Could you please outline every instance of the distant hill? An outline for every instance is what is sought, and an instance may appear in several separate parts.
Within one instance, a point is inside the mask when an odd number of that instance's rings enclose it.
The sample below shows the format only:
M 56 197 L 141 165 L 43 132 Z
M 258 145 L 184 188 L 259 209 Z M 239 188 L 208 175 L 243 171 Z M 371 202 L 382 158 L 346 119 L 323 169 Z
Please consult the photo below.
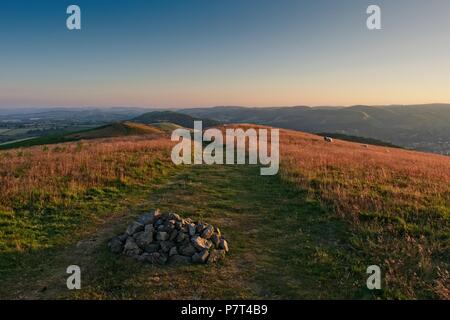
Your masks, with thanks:
M 161 122 L 157 123 L 154 123 L 150 125 L 163 131 L 164 132 L 171 134 L 174 130 L 181 128 L 184 128 L 181 126 L 173 123 L 167 122 Z
M 156 127 L 127 121 L 107 125 L 97 128 L 67 135 L 66 136 L 67 138 L 82 139 L 90 139 L 110 137 L 125 136 L 133 135 L 154 134 L 160 135 L 164 133 L 162 130 Z
M 201 117 L 196 117 L 181 113 L 169 111 L 155 111 L 143 114 L 133 119 L 132 121 L 147 124 L 166 123 L 170 123 L 182 126 L 188 128 L 194 128 L 194 121 L 201 120 L 204 128 L 215 126 L 221 122 Z
M 427 105 L 417 105 L 405 106 L 401 105 L 383 106 L 322 107 L 309 107 L 305 106 L 289 107 L 256 108 L 238 107 L 223 107 L 186 109 L 178 111 L 195 117 L 203 117 L 227 123 L 251 123 L 262 124 L 308 132 L 328 132 L 375 139 L 401 146 L 424 151 L 446 154 L 450 154 L 450 104 L 429 104 Z
M 167 136 L 167 131 L 157 126 L 154 126 L 131 122 L 129 121 L 125 121 L 106 125 L 92 129 L 85 130 L 77 132 L 63 133 L 62 134 L 50 135 L 19 141 L 7 144 L 0 145 L 0 149 L 9 149 L 21 147 L 27 147 L 39 145 L 53 144 L 74 141 L 85 139 L 109 138 L 122 136 L 145 135 L 152 135 L 156 137 Z M 170 124 L 166 124 L 168 127 Z

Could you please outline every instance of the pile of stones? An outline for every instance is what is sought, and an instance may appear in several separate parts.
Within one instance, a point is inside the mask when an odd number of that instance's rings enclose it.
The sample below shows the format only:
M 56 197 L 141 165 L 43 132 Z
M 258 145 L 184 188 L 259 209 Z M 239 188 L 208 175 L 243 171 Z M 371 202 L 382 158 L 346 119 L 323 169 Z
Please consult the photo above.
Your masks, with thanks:
M 196 263 L 200 264 L 209 263 L 216 263 L 224 258 L 229 249 L 228 244 L 218 228 L 206 223 L 198 222 L 194 222 L 190 219 L 183 219 L 178 214 L 172 213 L 166 213 L 162 214 L 158 209 L 153 212 L 144 214 L 135 221 L 130 224 L 124 233 L 112 239 L 108 245 L 110 249 L 113 253 L 126 255 L 134 258 L 140 261 L 163 265 L 167 263 Z

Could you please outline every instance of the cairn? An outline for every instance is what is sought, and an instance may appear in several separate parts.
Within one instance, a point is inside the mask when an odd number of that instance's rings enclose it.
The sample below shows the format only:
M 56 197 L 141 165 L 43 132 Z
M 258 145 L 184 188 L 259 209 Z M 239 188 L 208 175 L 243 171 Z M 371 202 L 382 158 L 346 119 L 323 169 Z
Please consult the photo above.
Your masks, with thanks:
M 228 244 L 218 228 L 206 223 L 200 222 L 193 222 L 190 218 L 184 219 L 174 213 L 161 213 L 158 209 L 153 212 L 144 214 L 129 225 L 124 233 L 112 239 L 108 244 L 110 249 L 113 253 L 126 255 L 134 258 L 140 261 L 163 265 L 167 263 L 179 264 L 184 263 L 195 263 L 199 264 L 212 263 L 216 263 L 224 258 L 229 249 Z

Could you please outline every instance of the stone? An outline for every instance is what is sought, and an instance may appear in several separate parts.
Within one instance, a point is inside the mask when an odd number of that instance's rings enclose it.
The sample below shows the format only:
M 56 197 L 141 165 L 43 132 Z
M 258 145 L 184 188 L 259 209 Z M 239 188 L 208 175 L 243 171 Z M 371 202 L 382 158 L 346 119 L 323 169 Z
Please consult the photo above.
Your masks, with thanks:
M 210 264 L 215 263 L 224 259 L 226 255 L 226 254 L 225 250 L 211 250 L 208 258 L 207 263 Z
M 144 230 L 144 225 L 140 223 L 135 221 L 136 222 L 131 223 L 128 227 L 126 231 L 126 232 L 128 235 L 132 235 L 136 233 Z
M 182 218 L 178 215 L 174 213 L 166 213 L 162 214 L 158 211 L 142 214 L 138 219 L 127 226 L 126 232 L 112 239 L 107 243 L 110 251 L 116 253 L 122 253 L 136 260 L 148 262 L 154 264 L 165 265 L 166 263 L 183 264 L 193 263 L 204 264 L 206 263 L 211 264 L 221 261 L 226 255 L 229 249 L 227 241 L 223 238 L 219 229 L 207 223 L 201 222 L 195 222 L 189 218 Z
M 196 228 L 194 224 L 192 223 L 188 225 L 188 228 L 189 236 L 191 236 L 191 237 L 195 235 L 196 231 Z
M 191 258 L 186 256 L 180 255 L 174 255 L 170 257 L 169 258 L 169 263 L 172 264 L 189 264 L 191 262 Z
M 219 243 L 219 248 L 225 250 L 223 251 L 228 252 L 229 250 L 228 246 L 228 242 L 224 239 L 222 238 Z
M 199 251 L 206 250 L 204 249 L 208 250 L 212 245 L 211 241 L 205 239 L 198 236 L 195 236 L 191 238 L 191 242 L 195 248 Z
M 147 213 L 142 215 L 138 218 L 138 222 L 145 225 L 151 224 L 155 223 L 154 222 L 157 218 L 156 219 L 155 214 L 154 212 L 152 213 Z
M 129 235 L 126 233 L 123 234 L 118 236 L 117 238 L 123 243 L 125 242 Z
M 174 255 L 178 255 L 178 251 L 176 246 L 175 246 L 171 248 L 169 252 L 169 257 Z
M 201 234 L 201 233 L 206 226 L 202 223 L 198 223 L 196 226 L 196 234 Z
M 178 214 L 174 213 L 169 213 L 169 219 L 177 221 L 181 221 L 182 220 L 180 216 Z
M 135 237 L 136 244 L 142 249 L 153 242 L 153 232 L 139 232 Z
M 154 264 L 158 264 L 163 265 L 167 262 L 168 258 L 166 255 L 157 252 L 153 252 L 155 253 L 152 253 L 147 256 L 146 257 L 146 261 L 151 263 Z
M 220 236 L 216 233 L 214 233 L 211 237 L 210 239 L 215 247 L 216 248 L 220 247 L 219 246 L 220 240 L 221 240 Z
M 143 262 L 147 260 L 148 253 L 147 255 L 147 253 L 143 253 L 143 254 L 135 256 L 134 258 L 138 261 Z
M 142 253 L 142 249 L 139 248 L 134 239 L 135 238 L 129 237 L 126 242 L 124 246 L 123 253 L 129 256 L 134 256 L 139 255 Z
M 177 235 L 176 239 L 174 240 L 179 243 L 183 241 L 187 238 L 187 235 L 185 233 L 181 232 L 180 231 Z
M 170 241 L 162 241 L 160 244 L 160 245 L 162 252 L 167 253 L 169 252 L 171 248 L 175 246 L 175 243 Z
M 211 225 L 207 226 L 202 232 L 201 237 L 205 239 L 210 239 L 214 232 L 214 227 Z
M 161 219 L 164 220 L 168 220 L 169 218 L 169 213 L 165 213 L 161 215 Z
M 165 241 L 169 239 L 169 234 L 166 232 L 158 232 L 156 237 L 158 241 Z
M 153 253 L 158 251 L 160 247 L 161 246 L 157 243 L 154 243 L 147 245 L 142 249 L 146 252 L 149 253 Z
M 192 256 L 192 262 L 195 263 L 206 263 L 206 262 L 208 258 L 209 254 L 208 250 L 203 250 L 200 252 L 198 252 Z
M 185 256 L 189 256 L 189 257 L 195 254 L 196 253 L 196 249 L 191 244 L 187 244 L 179 249 L 180 254 Z
M 120 237 L 115 237 L 117 238 L 113 238 L 108 244 L 109 247 L 111 251 L 112 252 L 116 254 L 121 253 L 123 250 L 123 246 L 124 248 L 122 241 L 118 238 Z
M 152 252 L 154 253 L 150 253 L 147 257 L 146 255 L 146 261 L 150 262 L 150 263 L 154 264 L 158 263 L 158 261 L 160 257 L 160 253 L 156 252 Z
M 186 224 L 182 224 L 180 231 L 184 232 L 185 233 L 189 234 L 189 224 L 185 223 Z
M 169 241 L 174 241 L 177 237 L 178 233 L 176 229 L 172 230 L 170 234 Z
M 160 254 L 160 256 L 158 260 L 158 264 L 163 265 L 167 263 L 168 257 L 168 256 L 164 254 Z

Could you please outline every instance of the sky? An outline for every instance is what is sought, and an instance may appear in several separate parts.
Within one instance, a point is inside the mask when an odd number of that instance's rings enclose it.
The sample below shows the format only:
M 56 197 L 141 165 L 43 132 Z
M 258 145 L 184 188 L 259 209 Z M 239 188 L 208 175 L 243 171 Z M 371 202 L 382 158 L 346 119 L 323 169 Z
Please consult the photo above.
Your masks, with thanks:
M 271 106 L 309 105 L 313 106 L 366 104 L 370 105 L 450 102 L 450 0 L 221 0 L 46 0 L 1 0 L 0 5 L 0 107 L 70 107 L 89 106 L 184 107 L 204 107 L 220 105 Z M 366 26 L 366 9 L 371 4 L 380 5 L 382 14 L 382 30 L 368 30 Z M 81 30 L 69 31 L 66 26 L 66 7 L 76 3 L 81 9 Z

